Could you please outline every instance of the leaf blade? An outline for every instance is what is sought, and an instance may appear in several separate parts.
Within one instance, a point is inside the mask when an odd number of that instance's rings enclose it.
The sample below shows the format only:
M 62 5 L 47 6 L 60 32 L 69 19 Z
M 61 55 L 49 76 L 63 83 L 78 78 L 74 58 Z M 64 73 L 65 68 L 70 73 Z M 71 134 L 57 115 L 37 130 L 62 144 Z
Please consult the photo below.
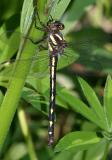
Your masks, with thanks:
M 66 101 L 64 102 L 66 102 L 71 106 L 69 107 L 73 107 L 71 108 L 85 117 L 89 120 L 96 124 L 97 125 L 101 127 L 101 128 L 106 130 L 105 126 L 103 125 L 101 125 L 103 124 L 99 122 L 96 116 L 92 110 L 91 108 L 90 108 L 83 102 L 78 98 L 73 95 L 67 90 L 64 90 L 60 92 L 60 97 Z
M 84 95 L 86 98 L 89 104 L 93 110 L 94 114 L 96 114 L 98 122 L 99 120 L 100 122 L 101 123 L 106 127 L 107 127 L 105 123 L 105 117 L 104 113 L 103 108 L 96 95 L 94 91 L 88 84 L 86 81 L 79 77 L 78 80 L 80 84 L 83 91 Z
M 21 17 L 20 28 L 22 34 L 23 32 L 26 36 L 26 34 L 30 28 L 31 24 L 32 24 L 32 20 L 34 11 L 33 4 L 33 0 L 24 0 L 23 6 L 22 9 Z
M 76 150 L 80 150 L 89 149 L 87 148 L 94 144 L 98 143 L 100 140 L 99 136 L 98 138 L 95 132 L 94 132 L 78 131 L 76 132 L 72 132 L 63 137 L 56 146 L 55 148 L 55 152 L 63 151 L 66 150 L 70 150 L 74 149 L 74 151 Z
M 110 74 L 107 78 L 106 83 L 104 90 L 104 109 L 106 118 L 108 125 L 108 130 L 111 131 L 112 129 L 112 106 L 111 108 L 112 102 L 112 80 Z
M 60 19 L 61 17 L 64 13 L 66 9 L 71 1 L 72 0 L 59 0 L 61 1 L 57 0 L 57 5 L 56 3 L 51 11 L 51 15 L 52 15 L 54 19 Z

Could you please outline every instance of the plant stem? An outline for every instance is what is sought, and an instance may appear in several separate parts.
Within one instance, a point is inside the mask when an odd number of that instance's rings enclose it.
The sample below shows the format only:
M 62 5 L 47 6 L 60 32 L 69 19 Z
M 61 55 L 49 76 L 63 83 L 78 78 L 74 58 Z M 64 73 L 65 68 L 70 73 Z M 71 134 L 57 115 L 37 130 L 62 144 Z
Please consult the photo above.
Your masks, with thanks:
M 27 123 L 27 119 L 24 111 L 22 105 L 20 108 L 19 106 L 18 112 L 18 116 L 21 128 L 23 134 L 27 144 L 28 151 L 30 158 L 30 160 L 38 160 L 36 155 L 34 147 L 31 136 Z
M 1 150 L 3 145 L 7 134 L 11 124 L 13 118 L 16 110 L 17 108 L 18 102 L 20 98 L 22 89 L 24 86 L 26 78 L 30 70 L 31 65 L 32 63 L 32 59 L 35 53 L 36 47 L 36 45 L 34 45 L 29 41 L 25 39 L 25 37 L 22 38 L 19 49 L 18 54 L 22 60 L 23 59 L 27 59 L 27 60 L 23 62 L 23 60 L 21 63 L 21 60 L 19 61 L 15 64 L 12 76 L 10 79 L 10 83 L 9 85 L 6 93 L 2 104 L 0 108 L 0 152 Z M 43 8 L 41 7 L 43 10 L 41 11 L 44 11 L 45 1 L 47 0 L 40 1 L 42 0 L 38 0 L 38 9 L 43 3 Z M 37 35 L 39 35 L 39 36 L 35 38 L 40 39 L 41 39 L 43 35 L 44 34 L 38 34 L 39 32 L 37 29 Z M 32 27 L 33 22 L 32 20 L 31 27 Z M 28 37 L 28 36 L 26 33 L 25 35 Z M 31 61 L 29 60 L 28 62 L 28 59 L 31 59 Z M 45 16 L 46 20 L 47 20 L 47 15 L 46 18 Z M 31 36 L 34 34 L 32 33 L 33 34 L 29 36 Z M 26 18 L 28 18 L 27 16 Z M 29 33 L 29 31 L 27 32 Z
M 1 149 L 3 144 L 8 131 L 13 118 L 14 114 L 16 110 L 19 99 L 21 95 L 21 92 L 25 82 L 26 77 L 29 72 L 31 64 L 31 61 L 26 61 L 23 63 L 22 63 L 19 61 L 18 61 L 15 66 L 13 74 L 11 78 L 10 79 L 10 83 L 6 93 L 2 104 L 0 108 L 0 151 Z M 28 49 L 26 46 L 27 46 L 23 39 L 21 46 L 21 50 L 20 48 L 19 52 L 22 52 L 21 57 L 21 59 L 31 59 L 34 53 L 35 53 L 33 49 L 30 53 L 32 54 L 28 54 L 28 50 L 27 49 L 31 50 L 31 45 L 28 45 Z M 33 48 L 34 50 L 34 47 Z

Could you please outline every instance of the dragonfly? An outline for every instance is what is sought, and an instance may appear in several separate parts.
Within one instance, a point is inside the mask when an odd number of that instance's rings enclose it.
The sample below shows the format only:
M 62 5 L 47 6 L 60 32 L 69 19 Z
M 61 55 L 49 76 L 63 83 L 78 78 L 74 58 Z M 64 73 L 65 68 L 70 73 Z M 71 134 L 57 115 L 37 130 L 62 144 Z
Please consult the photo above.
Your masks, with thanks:
M 47 33 L 48 50 L 49 54 L 49 58 L 50 74 L 50 94 L 49 115 L 49 119 L 48 134 L 49 138 L 48 139 L 48 145 L 51 146 L 54 142 L 54 129 L 55 115 L 56 101 L 55 103 L 56 91 L 56 72 L 58 60 L 58 57 L 64 54 L 64 51 L 67 46 L 67 43 L 61 31 L 64 29 L 64 24 L 59 21 L 56 21 L 52 19 L 46 24 L 48 25 L 44 26 L 45 32 L 46 33 Z M 38 29 L 41 29 L 37 27 L 35 23 L 35 27 Z M 36 45 L 38 42 L 37 40 Z
M 48 131 L 49 137 L 49 145 L 52 145 L 54 142 L 54 128 L 55 112 L 55 104 L 56 88 L 56 71 L 58 60 L 58 56 L 60 56 L 64 53 L 64 49 L 67 47 L 67 43 L 64 39 L 63 35 L 60 31 L 64 29 L 64 24 L 62 24 L 62 23 L 58 21 L 53 21 L 55 22 L 50 22 L 50 25 L 49 22 L 47 26 L 48 34 L 48 46 L 50 61 L 50 98 L 49 115 L 49 127 Z
M 64 29 L 64 24 L 59 21 L 56 21 L 52 19 L 54 18 L 50 18 L 50 19 L 47 23 L 47 25 L 42 24 L 39 18 L 40 23 L 42 26 L 41 28 L 37 26 L 36 21 L 35 19 L 34 23 L 35 21 L 35 28 L 41 30 L 45 32 L 45 34 L 41 40 L 35 41 L 28 37 L 25 38 L 32 43 L 36 45 L 40 44 L 41 42 L 41 45 L 43 41 L 46 41 L 47 43 L 47 49 L 46 46 L 39 45 L 40 55 L 35 55 L 32 60 L 38 59 L 38 63 L 39 65 L 39 61 L 45 63 L 45 60 L 47 60 L 47 65 L 46 63 L 45 67 L 43 70 L 45 69 L 45 74 L 47 73 L 46 68 L 49 69 L 46 66 L 49 66 L 50 76 L 50 89 L 49 108 L 49 117 L 48 136 L 48 145 L 51 146 L 54 144 L 54 131 L 55 115 L 56 101 L 55 103 L 56 97 L 56 73 L 57 67 L 60 68 L 69 64 L 68 59 L 69 59 L 67 54 L 66 54 L 65 50 L 67 47 L 67 43 L 61 31 Z M 11 75 L 9 72 L 10 69 L 13 68 L 15 61 L 15 59 L 11 59 L 10 61 L 4 62 L 0 64 L 0 71 L 3 72 L 4 75 L 4 72 L 7 78 L 11 76 Z M 62 58 L 59 57 L 63 57 L 63 59 L 67 59 L 67 63 L 63 63 L 62 67 L 60 62 L 58 65 L 58 60 Z M 68 56 L 71 57 L 72 62 L 76 55 L 74 53 L 73 57 L 72 54 Z M 47 56 L 45 51 L 42 55 L 43 50 L 45 50 L 48 49 L 48 54 Z M 22 64 L 23 63 L 27 60 L 21 60 Z M 6 66 L 9 66 L 8 69 L 4 70 Z M 36 74 L 36 77 L 39 77 L 39 75 Z M 21 61 L 18 59 L 16 59 L 16 61 Z M 4 35 L 2 36 L 2 40 Z M 17 34 L 19 33 L 14 33 Z M 70 49 L 69 52 L 70 54 Z M 64 53 L 65 51 L 65 55 Z M 16 76 L 15 78 L 17 78 Z M 10 31 L 9 32 L 10 34 Z
M 50 71 L 50 91 L 49 110 L 49 117 L 48 136 L 48 145 L 51 146 L 53 145 L 54 141 L 54 133 L 55 117 L 56 101 L 55 103 L 56 97 L 56 72 L 57 68 L 62 68 L 72 63 L 73 63 L 77 56 L 76 55 L 73 50 L 71 50 L 69 49 L 69 45 L 66 41 L 61 31 L 64 30 L 64 24 L 59 21 L 56 21 L 51 18 L 50 19 L 47 24 L 48 25 L 43 25 L 40 21 L 42 28 L 38 27 L 35 21 L 35 28 L 39 29 L 45 32 L 45 34 L 43 38 L 39 41 L 33 41 L 30 37 L 29 39 L 31 42 L 37 45 L 45 41 L 47 42 L 47 48 L 43 46 L 40 45 L 40 51 L 38 55 L 37 54 L 31 59 L 29 60 L 33 61 L 33 66 L 35 66 L 40 63 L 42 67 L 42 70 L 37 73 L 32 69 L 31 72 L 31 74 L 29 74 L 29 78 L 32 73 L 36 78 L 46 75 L 48 72 L 48 68 Z M 13 66 L 15 62 L 15 60 L 11 59 L 6 63 L 0 65 L 0 71 L 3 71 L 4 74 L 4 65 L 9 65 L 8 70 L 5 70 L 6 72 L 6 76 L 10 77 L 10 75 L 9 71 Z M 98 62 L 100 61 L 95 60 L 93 56 L 92 60 L 90 57 L 89 61 L 90 63 L 92 62 L 95 67 L 100 70 L 102 70 L 102 65 Z M 87 48 L 89 43 L 86 44 L 85 42 L 81 44 L 81 46 L 84 45 L 83 47 L 87 49 L 86 51 L 91 51 Z M 85 63 L 87 62 L 87 59 L 85 57 L 85 55 L 84 54 L 82 59 L 81 60 Z M 76 48 L 79 46 L 76 44 L 73 46 Z M 21 60 L 22 64 L 23 63 L 27 60 Z M 47 54 L 46 49 L 48 49 L 48 53 Z M 36 60 L 37 58 L 37 64 L 36 62 L 35 58 Z M 45 72 L 43 73 L 41 75 L 41 72 Z M 16 60 L 20 61 L 19 59 Z M 43 50 L 44 48 L 44 52 Z

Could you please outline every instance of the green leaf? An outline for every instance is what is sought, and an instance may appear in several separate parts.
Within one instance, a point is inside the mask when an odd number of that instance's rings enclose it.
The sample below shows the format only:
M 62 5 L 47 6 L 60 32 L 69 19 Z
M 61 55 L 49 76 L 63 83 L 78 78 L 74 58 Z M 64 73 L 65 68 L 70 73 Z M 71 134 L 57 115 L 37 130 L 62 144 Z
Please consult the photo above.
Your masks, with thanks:
M 16 143 L 12 145 L 7 152 L 7 154 L 6 154 L 4 159 L 7 160 L 15 160 L 13 159 L 19 160 L 20 159 L 27 154 L 28 150 L 27 152 L 27 148 L 25 144 L 23 143 Z
M 31 89 L 24 87 L 23 92 L 22 90 L 22 95 L 21 95 L 24 100 L 30 104 L 39 111 L 43 112 L 46 116 L 48 114 L 46 113 L 44 112 L 46 111 L 42 111 L 41 104 L 47 104 L 47 102 L 46 101 L 41 99 L 41 95 L 40 95 L 35 91 Z
M 84 14 L 86 7 L 90 6 L 88 5 L 92 5 L 97 1 L 95 0 L 83 0 L 85 1 L 79 0 L 74 0 L 76 1 L 72 1 L 72 6 L 71 4 L 69 11 L 68 9 L 68 13 L 67 11 L 64 18 L 64 23 L 66 27 L 65 28 L 64 33 L 66 33 L 70 31 L 72 28 L 73 30 L 74 24 L 75 26 L 74 22 L 80 19 L 83 14 Z
M 60 97 L 66 101 L 64 102 L 67 102 L 72 108 L 74 110 L 79 113 L 85 117 L 89 120 L 93 122 L 97 125 L 101 127 L 101 128 L 106 130 L 105 126 L 100 122 L 99 121 L 96 115 L 97 114 L 94 114 L 93 110 L 90 108 L 83 102 L 78 98 L 77 98 L 68 91 L 67 90 L 63 90 L 65 91 L 60 92 Z
M 33 0 L 24 0 L 22 11 L 21 16 L 20 29 L 22 34 L 23 32 L 26 36 L 26 34 L 29 30 L 33 19 L 33 14 L 34 10 L 33 5 Z
M 60 19 L 62 15 L 63 15 L 71 0 L 57 0 L 57 1 L 51 11 L 51 14 L 54 19 Z
M 26 78 L 27 74 L 28 75 L 31 65 L 31 61 L 26 61 L 23 64 L 18 61 L 19 62 L 15 64 L 15 68 L 13 68 L 12 73 L 12 77 L 10 77 L 10 82 L 8 86 L 7 91 L 3 100 L 2 104 L 0 108 L 0 141 L 0 149 L 1 149 L 7 134 L 12 121 L 14 115 L 17 107 L 18 102 L 20 98 L 22 89 L 24 85 Z M 21 59 L 31 59 L 33 56 L 35 48 L 35 47 L 36 46 L 32 47 L 32 44 L 28 43 L 28 45 L 22 41 L 21 44 L 20 49 L 19 47 L 18 56 L 21 52 Z M 4 124 L 4 125 L 1 124 L 5 123 Z M 19 78 L 14 78 L 17 77 Z
M 68 109 L 68 107 L 66 103 L 64 103 L 66 102 L 62 100 L 58 95 L 58 94 L 57 92 L 56 99 L 56 103 L 57 105 L 62 107 L 66 109 Z
M 6 31 L 3 30 L 4 26 L 3 25 L 0 29 L 0 49 L 1 47 L 0 56 L 0 63 L 1 63 L 10 59 L 15 53 L 15 51 L 16 53 L 19 46 L 20 40 L 20 36 L 19 32 L 15 32 L 18 31 L 18 27 L 16 30 L 17 31 L 15 31 L 11 34 L 12 33 L 10 32 L 6 33 L 8 32 Z M 7 34 L 10 33 L 11 35 L 10 37 L 7 37 Z M 2 34 L 1 32 L 2 30 Z
M 67 150 L 72 150 L 77 151 L 86 150 L 90 148 L 91 146 L 92 148 L 92 145 L 97 143 L 100 142 L 100 138 L 98 137 L 97 136 L 95 132 L 88 132 L 82 131 L 78 131 L 76 132 L 72 132 L 63 137 L 56 146 L 55 148 L 55 152 L 57 152 Z
M 74 21 L 80 18 L 83 14 L 87 6 L 88 8 L 89 5 L 93 5 L 96 1 L 97 0 L 90 0 L 92 1 L 88 0 L 83 1 L 81 0 L 76 0 L 73 2 L 73 6 L 72 4 L 71 9 L 68 14 L 69 14 L 68 17 L 69 15 L 69 20 L 72 21 Z
M 64 158 L 64 160 L 82 160 L 84 152 L 83 154 L 83 151 L 80 151 L 76 153 L 76 152 L 73 151 L 75 150 L 72 151 L 68 152 L 70 151 L 65 151 L 61 152 L 56 155 L 55 156 L 53 159 L 54 160 L 63 160 L 63 156 Z
M 7 91 L 5 95 L 5 97 L 0 108 L 0 150 L 2 149 L 4 141 L 5 141 L 6 136 L 8 132 L 13 118 L 16 111 L 17 105 L 19 101 L 23 87 L 25 83 L 25 81 L 31 67 L 31 62 L 33 61 L 25 61 L 25 63 L 20 63 L 20 61 L 17 61 L 17 63 L 15 63 L 15 65 L 13 69 L 13 75 L 10 79 L 10 83 L 9 83 Z M 31 43 L 32 42 L 26 41 L 25 37 L 23 37 L 21 41 L 17 55 L 21 57 L 21 59 L 32 59 L 32 56 L 33 58 L 35 52 L 36 46 Z M 28 30 L 24 33 L 28 35 L 29 33 L 27 32 Z M 42 38 L 41 36 L 38 38 Z M 29 28 L 31 29 L 30 26 Z M 19 78 L 14 78 L 17 77 Z M 15 89 L 16 87 L 16 91 Z M 38 33 L 38 30 L 37 31 Z M 3 124 L 5 125 L 2 125 Z
M 3 100 L 4 96 L 1 90 L 0 93 L 0 106 Z
M 18 13 L 20 13 L 22 4 L 23 2 L 23 0 L 16 1 L 14 0 L 10 0 L 10 4 L 8 0 L 4 0 L 6 1 L 0 1 L 1 10 L 2 9 L 3 9 L 0 15 L 2 15 L 0 17 L 3 23 L 3 20 L 5 22 L 9 17 L 13 16 Z M 16 21 L 12 22 L 15 23 L 15 22 Z
M 63 156 L 64 158 L 64 160 L 73 160 L 76 153 L 75 154 L 73 150 L 73 152 L 62 151 L 64 152 L 60 152 L 58 155 L 54 155 L 56 156 L 52 159 L 55 160 L 63 160 Z
M 109 131 L 112 132 L 112 80 L 110 74 L 107 78 L 106 84 L 104 90 L 104 109 L 106 118 L 105 118 L 107 122 L 108 128 Z
M 80 151 L 77 153 L 76 154 L 73 158 L 73 160 L 82 160 L 84 156 L 84 151 Z
M 105 121 L 105 117 L 102 105 L 100 103 L 93 89 L 89 86 L 87 82 L 81 78 L 78 78 L 79 81 L 84 94 L 87 100 L 93 111 L 93 112 L 97 117 L 97 121 L 98 121 L 104 125 L 106 127 Z
M 102 159 L 102 158 L 104 154 L 105 149 L 106 149 L 107 142 L 103 137 L 100 142 L 96 144 L 92 147 L 86 152 L 86 158 L 84 159 L 88 160 L 90 159 L 93 160 L 97 160 Z

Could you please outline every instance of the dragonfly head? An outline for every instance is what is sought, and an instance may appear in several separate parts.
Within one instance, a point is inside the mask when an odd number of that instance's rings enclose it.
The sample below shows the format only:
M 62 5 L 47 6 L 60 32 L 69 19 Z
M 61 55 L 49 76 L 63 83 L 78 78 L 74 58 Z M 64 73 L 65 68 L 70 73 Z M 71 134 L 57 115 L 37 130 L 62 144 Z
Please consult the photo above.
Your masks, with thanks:
M 50 31 L 57 32 L 64 29 L 64 24 L 58 21 L 53 21 L 55 22 L 48 23 L 48 28 L 49 26 Z

